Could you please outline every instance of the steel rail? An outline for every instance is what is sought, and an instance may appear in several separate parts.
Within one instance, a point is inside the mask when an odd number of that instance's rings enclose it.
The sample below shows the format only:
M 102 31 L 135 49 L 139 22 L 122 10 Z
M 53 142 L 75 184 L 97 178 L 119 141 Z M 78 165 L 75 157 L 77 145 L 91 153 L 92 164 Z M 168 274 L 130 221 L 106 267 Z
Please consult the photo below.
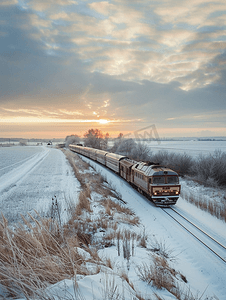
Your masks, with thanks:
M 179 221 L 173 216 L 163 208 L 162 209 L 162 210 L 178 223 L 181 226 L 193 236 L 200 242 L 205 246 L 212 252 L 217 256 L 224 262 L 226 263 L 226 259 L 225 259 L 222 257 L 215 251 L 198 237 L 192 232 L 187 228 Z M 186 220 L 186 221 L 192 225 L 197 229 L 207 236 L 207 237 L 211 239 L 220 246 L 226 249 L 226 247 L 220 243 L 215 239 L 213 238 L 208 234 L 193 223 L 172 208 L 169 209 L 171 209 L 181 217 Z
M 178 212 L 173 208 L 171 206 L 171 209 L 181 217 L 183 218 L 189 223 L 195 227 L 211 239 L 219 245 L 226 250 L 226 246 L 225 246 L 219 242 L 214 238 L 212 237 L 207 233 L 192 222 Z

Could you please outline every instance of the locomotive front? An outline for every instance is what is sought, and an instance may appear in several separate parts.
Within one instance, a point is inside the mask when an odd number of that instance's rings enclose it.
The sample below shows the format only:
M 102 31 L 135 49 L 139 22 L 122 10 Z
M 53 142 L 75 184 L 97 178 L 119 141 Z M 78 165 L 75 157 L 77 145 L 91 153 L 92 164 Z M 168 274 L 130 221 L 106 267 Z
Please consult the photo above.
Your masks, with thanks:
M 168 168 L 163 167 L 156 165 L 152 165 L 151 167 L 150 165 L 149 176 L 149 194 L 151 197 L 153 202 L 157 205 L 171 205 L 176 203 L 179 197 L 181 187 L 179 183 L 179 178 L 178 174 L 174 171 Z

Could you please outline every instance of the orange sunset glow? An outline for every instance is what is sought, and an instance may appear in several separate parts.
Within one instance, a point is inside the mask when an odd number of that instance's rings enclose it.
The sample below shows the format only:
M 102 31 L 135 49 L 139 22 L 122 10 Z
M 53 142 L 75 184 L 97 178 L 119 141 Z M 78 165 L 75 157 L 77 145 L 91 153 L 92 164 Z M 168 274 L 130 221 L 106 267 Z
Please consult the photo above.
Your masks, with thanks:
M 209 5 L 209 1 L 203 0 L 197 1 L 138 1 L 140 2 L 117 0 L 111 1 L 44 1 L 14 1 L 1 1 L 0 58 L 1 77 L 0 102 L 0 137 L 49 138 L 62 138 L 71 134 L 83 135 L 89 128 L 98 128 L 114 137 L 121 132 L 126 134 L 154 124 L 158 131 L 160 137 L 207 136 L 226 136 L 226 107 L 225 103 L 226 83 L 226 71 L 225 56 L 226 42 L 225 1 L 220 0 Z

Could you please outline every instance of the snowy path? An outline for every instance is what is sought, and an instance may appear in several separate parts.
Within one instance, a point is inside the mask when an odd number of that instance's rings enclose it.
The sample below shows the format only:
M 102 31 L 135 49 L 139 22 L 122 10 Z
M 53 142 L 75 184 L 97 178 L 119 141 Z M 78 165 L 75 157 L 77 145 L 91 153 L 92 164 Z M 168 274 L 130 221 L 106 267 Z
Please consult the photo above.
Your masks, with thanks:
M 79 183 L 75 178 L 67 161 L 63 153 L 59 150 L 53 148 L 39 147 L 28 147 L 32 149 L 25 147 L 20 147 L 24 149 L 23 156 L 17 148 L 17 152 L 18 156 L 14 155 L 15 149 L 9 148 L 7 153 L 4 153 L 4 157 L 9 159 L 3 161 L 1 158 L 0 179 L 0 210 L 8 220 L 10 222 L 16 222 L 21 221 L 20 214 L 26 215 L 28 212 L 32 213 L 34 209 L 46 216 L 51 205 L 52 198 L 56 196 L 59 205 L 64 212 L 63 217 L 66 217 L 66 202 L 71 200 L 73 201 L 77 199 L 79 188 Z
M 219 299 L 225 299 L 226 291 L 226 264 L 221 261 L 203 245 L 193 237 L 170 217 L 165 214 L 161 208 L 156 207 L 136 191 L 131 188 L 129 184 L 112 172 L 99 164 L 92 161 L 87 158 L 81 157 L 86 161 L 90 163 L 99 172 L 107 178 L 108 182 L 111 182 L 122 195 L 122 199 L 128 203 L 129 207 L 133 209 L 145 227 L 146 232 L 151 236 L 155 238 L 159 241 L 165 244 L 167 248 L 171 249 L 176 257 L 176 269 L 180 269 L 181 271 L 186 277 L 191 288 L 195 294 L 198 290 L 201 294 L 215 296 Z M 209 221 L 214 227 L 214 218 L 208 214 Z M 203 214 L 200 210 L 193 208 L 196 212 L 196 217 Z M 185 201 L 183 199 L 178 199 L 181 207 Z M 225 223 L 220 228 L 224 228 L 224 233 L 222 230 L 222 238 L 223 240 L 225 229 Z M 219 231 L 217 235 L 221 235 Z

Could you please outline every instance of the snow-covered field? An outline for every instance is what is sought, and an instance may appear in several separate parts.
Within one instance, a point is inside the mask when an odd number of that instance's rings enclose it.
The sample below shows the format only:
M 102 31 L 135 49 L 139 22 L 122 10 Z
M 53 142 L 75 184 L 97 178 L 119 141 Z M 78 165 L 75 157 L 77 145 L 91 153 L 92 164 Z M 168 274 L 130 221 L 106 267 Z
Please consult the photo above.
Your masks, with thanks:
M 34 147 L 22 147 L 0 148 L 0 211 L 12 222 L 18 222 L 20 213 L 26 215 L 27 211 L 31 212 L 35 209 L 42 212 L 47 212 L 51 204 L 52 197 L 56 196 L 63 213 L 67 206 L 67 201 L 76 201 L 80 186 L 72 173 L 71 169 L 63 153 L 59 150 L 52 148 L 38 146 Z M 149 244 L 157 242 L 162 244 L 173 257 L 172 266 L 187 278 L 188 284 L 180 283 L 192 292 L 196 299 L 226 300 L 226 264 L 218 258 L 164 213 L 161 208 L 156 207 L 115 174 L 99 164 L 91 161 L 87 158 L 82 158 L 103 175 L 111 185 L 115 187 L 129 207 L 134 211 L 141 221 L 139 228 L 133 230 L 145 231 L 148 236 Z M 126 270 L 129 278 L 134 284 L 137 290 L 141 291 L 144 299 L 155 299 L 153 295 L 157 290 L 139 279 L 136 272 L 137 265 L 148 263 L 150 250 L 136 247 L 134 255 L 130 257 L 130 267 L 127 266 L 128 262 L 123 257 L 118 255 L 116 245 L 98 251 L 101 257 L 110 257 L 114 264 L 114 272 L 119 269 Z M 49 288 L 68 299 L 102 300 L 101 291 L 103 291 L 103 283 L 107 289 L 106 277 L 103 279 L 103 272 L 95 275 L 77 277 L 78 287 L 82 296 L 78 297 L 74 296 L 75 289 L 72 280 L 65 280 Z M 226 239 L 226 224 L 180 198 L 174 208 L 180 211 L 225 245 Z M 177 299 L 165 290 L 157 291 L 163 300 Z M 115 274 L 116 285 L 121 283 Z M 126 296 L 117 299 L 134 299 Z M 100 209 L 96 208 L 93 213 L 98 214 Z
M 179 153 L 184 154 L 182 153 L 186 153 L 192 156 L 196 157 L 201 154 L 203 155 L 212 153 L 216 150 L 220 150 L 224 152 L 226 152 L 226 141 L 203 141 L 194 140 L 190 140 L 186 141 L 160 141 L 158 144 L 156 141 L 144 142 L 148 144 L 154 154 L 160 150 L 163 150 L 171 152 Z
M 17 222 L 21 219 L 20 214 L 27 215 L 27 212 L 33 213 L 34 209 L 44 215 L 49 213 L 52 201 L 52 198 L 56 198 L 60 206 L 62 211 L 64 211 L 66 207 L 66 202 L 76 198 L 77 193 L 78 195 L 79 184 L 72 174 L 71 168 L 68 163 L 64 155 L 60 150 L 39 146 L 27 147 L 17 146 L 15 147 L 0 148 L 0 210 L 8 220 L 10 222 Z

